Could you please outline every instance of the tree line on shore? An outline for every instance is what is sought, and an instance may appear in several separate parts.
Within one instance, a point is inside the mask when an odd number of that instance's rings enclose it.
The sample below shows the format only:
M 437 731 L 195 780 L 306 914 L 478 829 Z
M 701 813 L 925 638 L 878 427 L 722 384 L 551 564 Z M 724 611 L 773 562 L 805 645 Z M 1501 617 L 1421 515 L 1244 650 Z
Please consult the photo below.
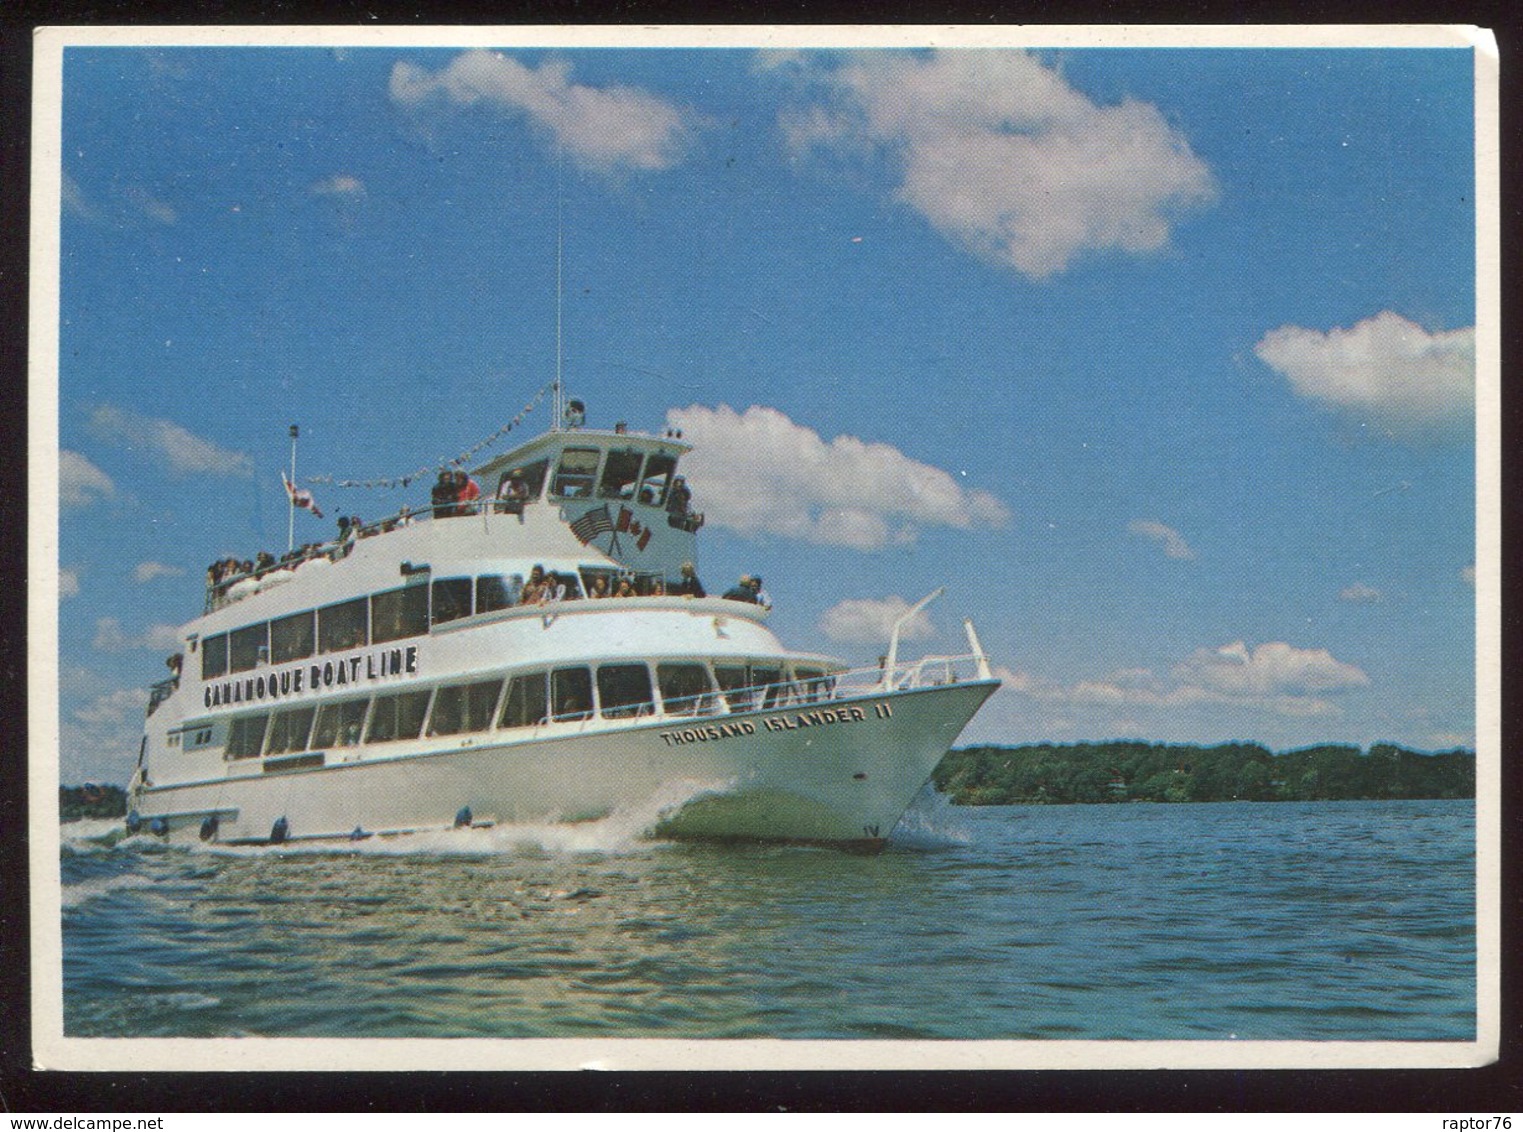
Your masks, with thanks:
M 978 746 L 949 751 L 932 776 L 936 788 L 960 805 L 1150 802 L 1287 801 L 1474 798 L 1475 755 L 1463 749 L 1426 755 L 1391 744 L 1375 744 L 1366 753 L 1356 746 L 1322 745 L 1276 754 L 1256 743 L 1230 743 L 1213 746 L 1112 741 L 1062 745 Z M 62 820 L 123 817 L 126 811 L 126 793 L 119 785 L 60 786 L 59 800 Z
M 1294 801 L 1473 798 L 1475 793 L 1475 755 L 1463 749 L 1427 755 L 1390 744 L 1374 744 L 1367 752 L 1351 745 L 1320 745 L 1277 754 L 1257 743 L 1228 743 L 1212 746 L 1111 741 L 1061 745 L 979 746 L 950 751 L 932 775 L 936 788 L 960 805 L 1150 802 Z

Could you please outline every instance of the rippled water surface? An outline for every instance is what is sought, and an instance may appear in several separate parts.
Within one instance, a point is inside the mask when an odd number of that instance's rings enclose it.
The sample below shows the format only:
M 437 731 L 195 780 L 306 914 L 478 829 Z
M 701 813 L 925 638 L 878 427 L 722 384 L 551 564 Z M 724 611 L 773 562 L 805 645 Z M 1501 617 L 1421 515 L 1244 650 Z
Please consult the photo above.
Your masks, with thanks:
M 65 1033 L 80 1036 L 1029 1038 L 1473 1040 L 1475 1020 L 1473 805 L 1462 801 L 956 808 L 924 795 L 885 854 L 866 858 L 818 848 L 687 845 L 645 840 L 641 814 L 588 825 L 478 829 L 323 847 L 187 848 L 107 835 L 109 822 L 63 827 Z

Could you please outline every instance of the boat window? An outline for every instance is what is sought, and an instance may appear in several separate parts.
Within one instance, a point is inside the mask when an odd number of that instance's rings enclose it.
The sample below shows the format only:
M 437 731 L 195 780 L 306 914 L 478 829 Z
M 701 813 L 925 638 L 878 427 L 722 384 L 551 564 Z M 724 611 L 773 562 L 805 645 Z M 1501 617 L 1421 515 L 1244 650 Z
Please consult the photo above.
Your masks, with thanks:
M 551 673 L 551 684 L 553 713 L 552 718 L 557 721 L 582 720 L 591 717 L 592 695 L 590 671 L 584 667 L 556 669 Z
M 581 578 L 583 583 L 583 592 L 590 596 L 610 597 L 616 592 L 617 584 L 617 572 L 611 569 L 594 567 L 583 567 L 580 571 Z M 598 580 L 602 581 L 601 595 L 596 587 Z
M 536 726 L 546 721 L 548 704 L 545 672 L 536 672 L 513 677 L 510 681 L 500 722 L 500 727 L 511 728 Z
M 261 660 L 268 658 L 268 623 L 261 623 L 234 630 L 230 635 L 230 650 L 229 671 L 234 672 L 246 671 L 255 668 Z
M 371 601 L 372 639 L 373 643 L 382 643 L 427 633 L 428 624 L 428 585 L 415 584 L 372 595 Z
M 472 612 L 472 579 L 468 577 L 435 580 L 432 584 L 432 624 L 439 624 L 470 616 Z
M 592 493 L 592 487 L 599 460 L 600 450 L 595 448 L 568 448 L 562 454 L 560 462 L 552 487 L 552 495 L 574 498 L 589 497 Z
M 643 458 L 640 452 L 633 450 L 622 450 L 608 452 L 599 486 L 598 495 L 603 498 L 628 500 L 634 497 Z
M 421 732 L 430 694 L 427 690 L 377 696 L 366 736 L 366 743 L 374 743 L 417 738 Z
M 268 715 L 262 713 L 257 715 L 239 717 L 231 720 L 225 754 L 227 759 L 240 759 L 258 756 L 261 751 Z
M 491 719 L 502 684 L 501 679 L 438 688 L 428 728 L 428 735 L 451 735 L 488 730 L 491 725 Z
M 368 602 L 365 597 L 321 608 L 318 612 L 318 640 L 319 652 L 326 653 L 364 646 L 367 642 L 368 622 Z
M 223 676 L 227 671 L 227 634 L 218 634 L 207 638 L 202 642 L 202 680 Z
M 529 464 L 521 465 L 522 478 L 528 489 L 528 500 L 537 500 L 541 495 L 544 485 L 548 468 L 549 459 L 542 459 Z
M 827 698 L 830 690 L 830 684 L 821 668 L 795 668 L 795 674 L 801 697 L 805 702 L 814 702 Z
M 639 493 L 639 502 L 661 507 L 665 506 L 666 496 L 677 462 L 676 457 L 661 453 L 655 453 L 648 456 Z
M 690 663 L 658 664 L 657 673 L 664 707 L 667 714 L 691 715 L 713 711 L 712 685 L 706 669 L 703 665 Z
M 315 646 L 315 614 L 311 610 L 270 622 L 272 663 L 282 663 L 312 656 Z
M 346 747 L 358 745 L 369 701 L 365 698 L 322 705 L 318 715 L 316 727 L 311 739 L 311 746 L 315 748 Z
M 564 588 L 561 599 L 566 600 L 578 599 L 583 596 L 578 575 L 573 572 L 564 572 L 546 571 L 546 580 Z
M 188 750 L 207 746 L 212 742 L 213 729 L 208 721 L 198 721 L 183 725 L 184 745 Z
M 764 688 L 763 697 L 763 706 L 769 709 L 783 702 L 785 690 L 782 680 L 781 669 L 753 667 L 750 670 L 750 679 L 753 687 Z
M 651 713 L 655 707 L 649 671 L 644 663 L 599 666 L 597 673 L 597 682 L 601 714 L 606 718 L 625 718 Z
M 523 575 L 514 574 L 509 576 L 497 575 L 480 576 L 476 580 L 476 602 L 475 607 L 478 614 L 512 607 L 517 604 L 523 585 Z
M 730 710 L 736 712 L 751 710 L 754 705 L 755 693 L 751 689 L 751 682 L 746 666 L 723 666 L 715 665 L 714 674 L 718 685 Z
M 305 750 L 316 710 L 313 706 L 276 711 L 272 716 L 266 755 L 272 755 Z

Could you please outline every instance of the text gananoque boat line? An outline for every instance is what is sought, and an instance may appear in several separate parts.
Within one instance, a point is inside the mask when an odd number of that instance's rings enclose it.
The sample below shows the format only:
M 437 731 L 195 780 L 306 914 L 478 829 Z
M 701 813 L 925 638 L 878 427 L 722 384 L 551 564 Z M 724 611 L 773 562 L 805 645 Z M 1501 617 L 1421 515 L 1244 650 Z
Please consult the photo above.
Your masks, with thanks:
M 573 401 L 546 433 L 436 486 L 431 507 L 345 530 L 340 540 L 208 577 L 205 612 L 183 627 L 172 678 L 154 686 L 129 801 L 128 828 L 179 840 L 255 843 L 353 837 L 495 823 L 592 820 L 666 796 L 676 799 L 652 831 L 661 836 L 813 841 L 879 848 L 973 714 L 998 686 L 970 621 L 965 623 L 969 653 L 899 662 L 896 625 L 880 665 L 855 671 L 836 659 L 787 649 L 766 626 L 769 610 L 752 587 L 718 597 L 703 594 L 693 567 L 701 517 L 677 468 L 690 446 L 677 435 L 584 428 L 582 406 Z

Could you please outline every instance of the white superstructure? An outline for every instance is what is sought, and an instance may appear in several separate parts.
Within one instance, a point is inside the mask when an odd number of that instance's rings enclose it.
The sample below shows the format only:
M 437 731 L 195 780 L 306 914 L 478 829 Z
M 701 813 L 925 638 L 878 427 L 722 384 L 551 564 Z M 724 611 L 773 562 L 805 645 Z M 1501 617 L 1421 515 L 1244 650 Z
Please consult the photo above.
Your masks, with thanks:
M 879 847 L 973 713 L 998 685 L 969 624 L 969 654 L 899 664 L 893 645 L 884 666 L 853 673 L 831 658 L 787 650 L 766 625 L 768 609 L 750 602 L 676 593 L 703 517 L 692 512 L 676 466 L 689 446 L 676 437 L 614 431 L 556 429 L 475 470 L 483 498 L 393 518 L 250 575 L 208 582 L 205 614 L 183 627 L 179 675 L 153 688 L 127 824 L 172 838 L 243 842 L 363 836 L 469 824 L 598 818 L 682 786 L 686 801 L 659 823 L 663 835 L 827 841 Z M 523 591 L 538 575 L 550 579 L 551 600 L 523 602 Z M 496 498 L 505 483 L 522 484 L 517 500 Z M 593 596 L 623 583 L 629 596 Z

